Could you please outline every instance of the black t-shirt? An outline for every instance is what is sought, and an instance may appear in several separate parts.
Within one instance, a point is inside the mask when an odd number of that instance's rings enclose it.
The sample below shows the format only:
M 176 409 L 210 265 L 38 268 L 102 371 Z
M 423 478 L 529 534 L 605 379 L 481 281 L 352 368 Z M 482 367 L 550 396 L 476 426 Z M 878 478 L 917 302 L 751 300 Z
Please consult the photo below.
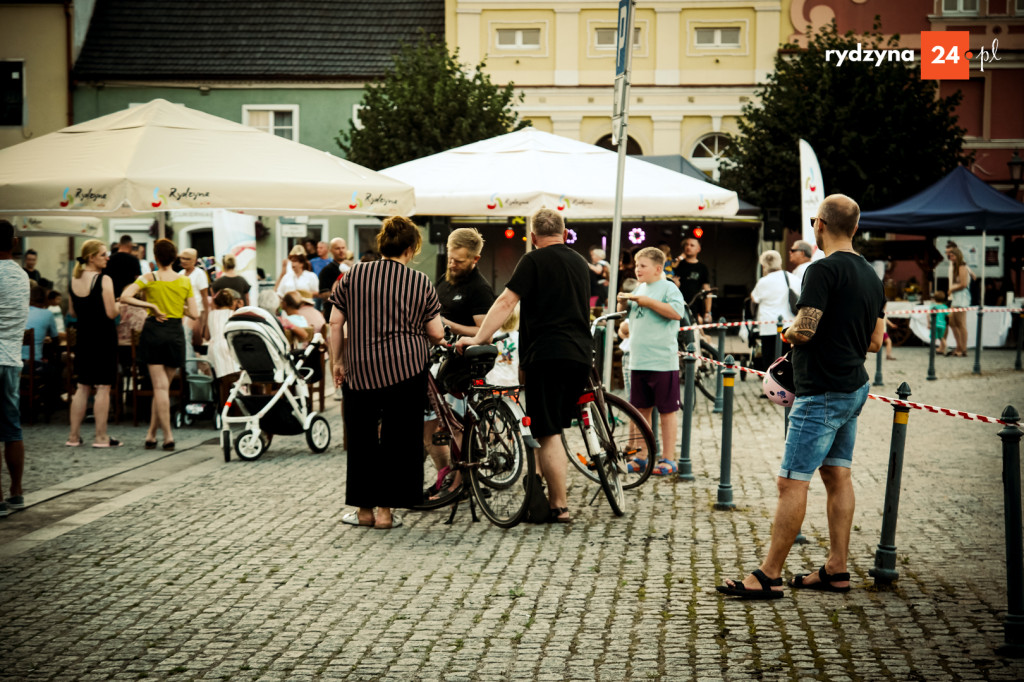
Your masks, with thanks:
M 457 324 L 467 326 L 476 326 L 473 315 L 486 315 L 495 299 L 494 291 L 475 267 L 463 282 L 452 285 L 442 276 L 435 285 L 442 310 L 441 315 L 448 320 Z
M 111 278 L 113 285 L 115 298 L 120 297 L 124 288 L 137 280 L 142 274 L 140 262 L 133 254 L 119 251 L 112 254 L 103 272 Z
M 342 274 L 340 265 L 333 260 L 323 268 L 318 276 L 319 280 L 319 293 L 331 292 L 336 282 Z M 326 321 L 329 322 L 333 306 L 329 297 L 323 301 L 322 312 Z
M 709 271 L 703 263 L 689 263 L 684 260 L 676 264 L 673 269 L 673 276 L 678 277 L 680 290 L 686 303 L 690 304 L 694 296 L 702 290 L 705 284 L 710 284 Z M 703 309 L 701 309 L 698 313 L 703 314 Z
M 556 244 L 528 252 L 521 260 L 506 287 L 520 296 L 520 364 L 525 368 L 538 361 L 561 360 L 578 362 L 588 366 L 592 363 L 593 343 L 589 329 L 589 305 L 590 287 L 589 270 L 583 257 L 564 244 Z
M 798 308 L 809 307 L 823 311 L 814 336 L 807 344 L 794 346 L 792 355 L 797 395 L 811 395 L 832 392 L 850 393 L 862 387 L 870 379 L 864 365 L 872 334 L 879 318 L 884 317 L 885 298 L 882 284 L 876 272 L 861 255 L 847 252 L 835 252 L 829 257 L 812 263 L 805 272 Z
M 213 293 L 215 295 L 224 288 L 231 288 L 243 296 L 248 293 L 251 287 L 249 283 L 244 277 L 236 275 L 237 276 L 222 276 L 214 280 L 210 286 Z

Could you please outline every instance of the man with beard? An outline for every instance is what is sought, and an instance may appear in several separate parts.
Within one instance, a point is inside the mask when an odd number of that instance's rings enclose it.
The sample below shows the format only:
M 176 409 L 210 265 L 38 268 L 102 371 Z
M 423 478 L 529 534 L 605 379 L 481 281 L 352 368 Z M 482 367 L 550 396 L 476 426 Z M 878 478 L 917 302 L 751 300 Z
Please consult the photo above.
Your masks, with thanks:
M 476 334 L 480 325 L 495 299 L 493 290 L 476 268 L 485 241 L 475 228 L 459 228 L 450 233 L 447 243 L 448 266 L 444 276 L 435 284 L 441 307 L 442 323 L 451 328 L 452 332 L 461 336 L 472 336 Z M 450 461 L 449 446 L 433 444 L 432 437 L 439 425 L 436 416 L 430 411 L 424 425 L 424 444 L 439 474 L 437 482 L 427 491 L 427 495 L 437 494 L 441 492 Z M 464 411 L 464 400 L 457 400 L 448 395 L 448 399 L 459 414 Z M 458 477 L 450 480 L 450 489 L 456 488 L 459 482 Z
M 450 233 L 447 243 L 448 266 L 443 278 L 439 279 L 436 285 L 437 292 L 442 308 L 442 322 L 460 336 L 474 336 L 495 298 L 493 290 L 476 268 L 485 241 L 475 228 L 459 228 Z

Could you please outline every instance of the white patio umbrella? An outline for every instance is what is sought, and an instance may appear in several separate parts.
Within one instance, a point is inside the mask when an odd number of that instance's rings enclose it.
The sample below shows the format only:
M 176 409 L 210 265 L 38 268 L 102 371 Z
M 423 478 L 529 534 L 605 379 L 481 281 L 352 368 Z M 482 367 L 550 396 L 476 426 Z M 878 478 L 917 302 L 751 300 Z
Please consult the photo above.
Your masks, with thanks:
M 384 169 L 381 173 L 414 186 L 416 194 L 416 213 L 422 215 L 465 216 L 525 216 L 544 206 L 561 211 L 567 218 L 610 217 L 614 212 L 617 154 L 600 147 L 530 128 L 519 130 Z M 623 216 L 734 216 L 738 209 L 738 198 L 734 192 L 637 159 L 627 158 L 624 183 Z
M 57 216 L 31 216 L 14 218 L 11 222 L 15 227 L 18 237 L 67 237 L 100 238 L 102 231 L 102 222 L 99 218 L 84 216 L 61 217 Z
M 255 129 L 159 99 L 144 105 L 97 118 L 0 151 L 0 215 L 77 215 L 109 217 L 186 209 L 224 208 L 255 215 L 408 214 L 414 209 L 414 193 L 410 186 L 316 149 Z

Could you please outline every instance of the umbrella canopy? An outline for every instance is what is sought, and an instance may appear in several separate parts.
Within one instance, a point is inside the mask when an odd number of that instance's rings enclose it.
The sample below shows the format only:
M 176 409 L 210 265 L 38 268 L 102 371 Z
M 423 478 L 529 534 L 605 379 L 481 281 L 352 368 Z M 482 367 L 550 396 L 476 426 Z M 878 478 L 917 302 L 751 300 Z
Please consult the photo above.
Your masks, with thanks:
M 417 200 L 416 213 L 422 215 L 465 216 L 520 216 L 530 214 L 542 207 L 556 208 L 569 218 L 604 217 L 613 216 L 617 170 L 617 153 L 596 146 L 529 128 L 520 130 L 391 167 L 380 172 L 414 186 Z M 739 206 L 735 192 L 633 158 L 626 158 L 622 215 L 632 216 L 734 216 Z
M 1000 193 L 978 178 L 965 167 L 957 166 L 952 172 L 925 190 L 891 207 L 862 213 L 859 223 L 862 230 L 911 234 L 955 235 L 988 233 L 1019 234 L 1024 232 L 1024 205 Z
M 102 222 L 99 218 L 84 216 L 67 217 L 45 216 L 18 217 L 10 221 L 14 224 L 18 237 L 37 237 L 48 236 L 94 238 L 101 238 L 102 230 Z
M 158 99 L 143 105 L 97 118 L 0 151 L 0 215 L 87 215 L 109 217 L 160 211 L 223 208 L 257 215 L 408 214 L 415 208 L 412 187 L 316 149 L 256 129 Z

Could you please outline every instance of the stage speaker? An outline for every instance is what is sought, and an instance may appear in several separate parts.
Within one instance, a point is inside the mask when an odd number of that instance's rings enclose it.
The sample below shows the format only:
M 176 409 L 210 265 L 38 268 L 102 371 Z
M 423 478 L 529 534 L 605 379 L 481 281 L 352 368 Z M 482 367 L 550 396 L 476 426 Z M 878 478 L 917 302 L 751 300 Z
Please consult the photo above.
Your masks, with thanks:
M 781 241 L 783 238 L 783 223 L 781 217 L 781 209 L 777 208 L 766 208 L 765 219 L 763 225 L 763 239 L 766 241 Z

